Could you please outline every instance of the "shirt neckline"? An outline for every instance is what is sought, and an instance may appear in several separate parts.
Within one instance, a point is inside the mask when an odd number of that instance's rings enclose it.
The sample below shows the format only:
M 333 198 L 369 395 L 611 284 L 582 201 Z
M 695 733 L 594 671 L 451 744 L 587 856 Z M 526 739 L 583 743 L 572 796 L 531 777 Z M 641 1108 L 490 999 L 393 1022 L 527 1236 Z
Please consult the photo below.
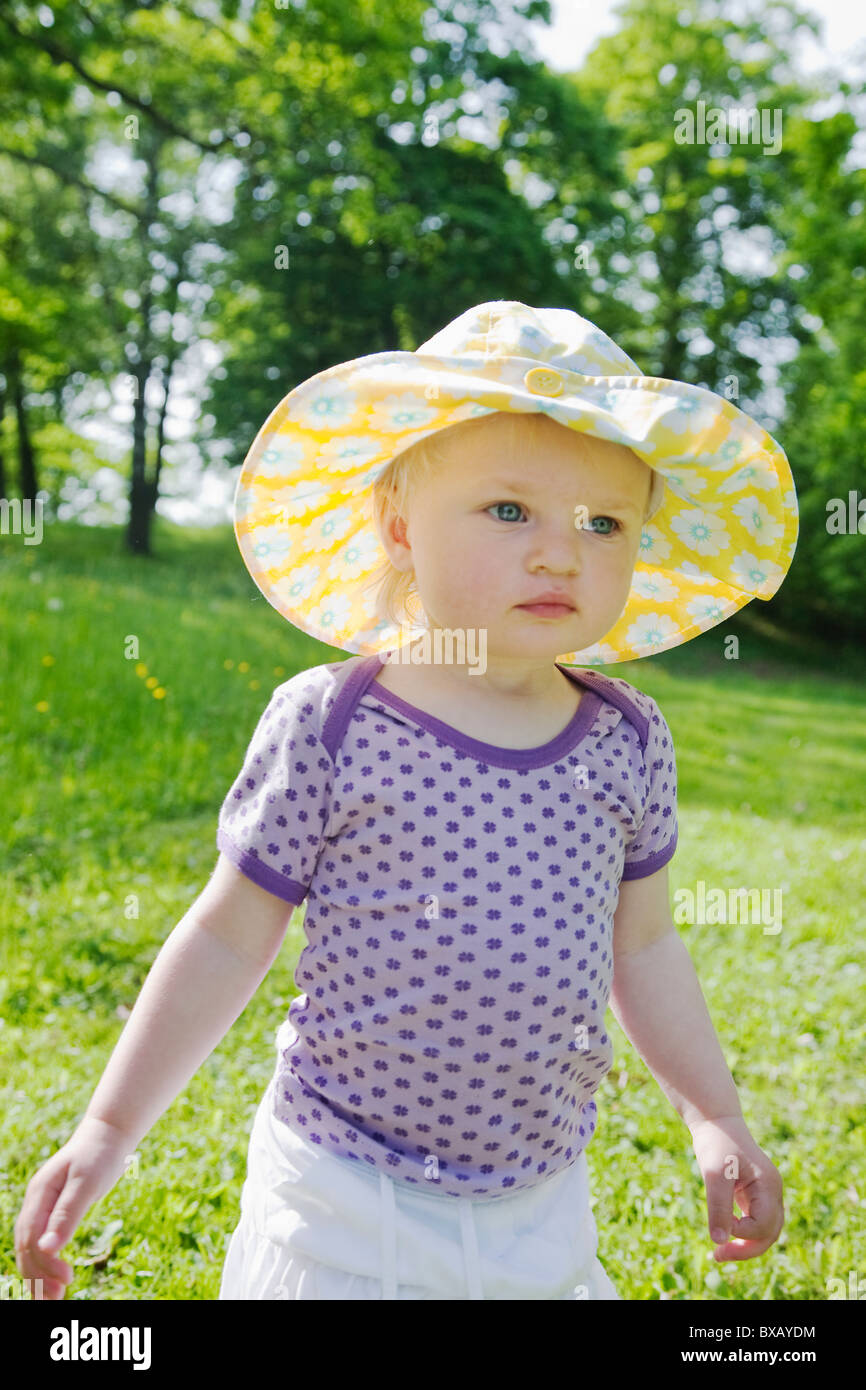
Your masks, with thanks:
M 583 694 L 578 708 L 565 728 L 551 740 L 542 745 L 523 749 L 504 748 L 472 738 L 382 687 L 373 688 L 378 674 L 386 662 L 382 656 L 377 654 L 371 659 L 369 680 L 366 693 L 378 702 L 391 706 L 455 749 L 480 761 L 517 770 L 545 767 L 573 750 L 589 731 L 603 702 L 600 696 L 575 671 L 555 662 L 555 666 L 583 690 Z

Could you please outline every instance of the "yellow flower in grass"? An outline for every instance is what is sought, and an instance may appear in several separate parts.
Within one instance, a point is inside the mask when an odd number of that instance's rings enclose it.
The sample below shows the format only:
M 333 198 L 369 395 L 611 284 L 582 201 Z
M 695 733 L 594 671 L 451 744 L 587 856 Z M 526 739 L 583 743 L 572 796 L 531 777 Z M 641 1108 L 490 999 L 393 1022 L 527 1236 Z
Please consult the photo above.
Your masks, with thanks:
M 160 684 L 158 680 L 155 676 L 149 676 L 145 682 L 147 688 L 152 689 Z
M 238 664 L 238 671 L 242 673 L 246 672 L 250 669 L 249 662 L 243 661 Z
M 55 659 L 51 654 L 47 654 L 42 657 L 42 664 L 46 666 L 50 666 L 55 664 Z
M 50 707 L 48 701 L 43 700 L 36 703 L 35 707 L 38 712 L 42 713 L 47 712 Z
M 163 699 L 166 694 L 166 690 L 163 686 L 158 686 L 152 691 L 154 698 L 159 699 Z
M 283 675 L 286 669 L 281 666 L 277 666 L 273 668 L 273 674 L 279 676 Z
M 248 683 L 251 690 L 255 690 L 259 688 L 260 684 L 259 680 L 255 679 Z
M 147 675 L 147 668 L 145 664 L 140 662 L 135 665 L 135 672 L 139 677 L 143 677 Z
M 223 664 L 224 669 L 228 670 L 233 668 L 234 664 L 233 659 L 226 659 Z

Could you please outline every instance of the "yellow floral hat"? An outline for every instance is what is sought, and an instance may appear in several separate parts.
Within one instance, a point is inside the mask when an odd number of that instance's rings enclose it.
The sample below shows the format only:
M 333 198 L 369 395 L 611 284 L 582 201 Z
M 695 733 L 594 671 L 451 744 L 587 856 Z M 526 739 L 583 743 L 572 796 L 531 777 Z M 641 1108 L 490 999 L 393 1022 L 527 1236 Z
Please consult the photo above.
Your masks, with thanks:
M 627 446 L 665 479 L 661 504 L 645 525 L 627 604 L 603 642 L 556 658 L 563 665 L 603 666 L 652 655 L 685 642 L 725 620 L 755 597 L 770 600 L 790 567 L 799 531 L 794 481 L 784 452 L 772 436 L 730 401 L 704 388 L 644 374 L 604 332 L 570 309 L 530 307 L 515 301 L 492 301 L 470 308 L 415 350 L 374 353 L 324 370 L 288 392 L 261 427 L 242 466 L 235 494 L 234 529 L 245 564 L 262 594 L 288 621 L 318 640 L 352 653 L 369 655 L 398 646 L 405 633 L 375 614 L 365 581 L 386 556 L 375 528 L 370 503 L 373 484 L 385 465 L 405 448 L 438 430 L 492 411 L 543 412 L 569 428 Z

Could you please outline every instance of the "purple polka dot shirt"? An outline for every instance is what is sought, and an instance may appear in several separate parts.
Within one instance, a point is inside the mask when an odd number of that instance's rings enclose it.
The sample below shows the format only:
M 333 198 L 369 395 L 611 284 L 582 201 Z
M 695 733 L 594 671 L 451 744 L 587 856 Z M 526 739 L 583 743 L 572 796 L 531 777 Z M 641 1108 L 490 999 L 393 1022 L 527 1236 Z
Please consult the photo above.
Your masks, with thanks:
M 472 739 L 374 683 L 381 666 L 379 655 L 336 661 L 297 674 L 274 690 L 219 814 L 216 845 L 248 878 L 290 904 L 305 902 L 305 937 L 277 1068 L 274 1114 L 316 1146 L 421 1188 L 434 1155 L 438 1193 L 482 1199 L 521 1191 L 568 1167 L 588 1145 L 597 1125 L 593 1094 L 614 1060 L 604 1021 L 612 980 L 612 932 L 620 881 L 652 874 L 673 857 L 677 839 L 675 754 L 670 730 L 655 701 L 620 678 L 559 666 L 584 692 L 569 726 L 543 747 L 506 750 Z

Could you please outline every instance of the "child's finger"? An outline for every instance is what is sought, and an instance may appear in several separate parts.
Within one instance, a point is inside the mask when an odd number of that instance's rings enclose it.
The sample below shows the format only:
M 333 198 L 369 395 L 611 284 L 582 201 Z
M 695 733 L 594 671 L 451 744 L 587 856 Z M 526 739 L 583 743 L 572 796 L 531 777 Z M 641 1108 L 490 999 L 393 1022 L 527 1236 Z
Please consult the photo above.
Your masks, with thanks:
M 758 1208 L 754 1207 L 748 1214 L 733 1220 L 733 1237 L 750 1240 L 760 1240 L 771 1233 L 773 1240 L 781 1227 L 777 1212 L 770 1207 Z
M 15 1264 L 23 1278 L 70 1282 L 72 1275 L 71 1267 L 57 1254 L 40 1248 L 38 1242 L 54 1206 L 58 1189 L 57 1182 L 51 1182 L 43 1186 L 39 1184 L 28 1192 L 14 1227 Z M 62 1190 L 63 1183 L 61 1179 L 58 1187 Z
M 775 1242 L 785 1218 L 781 1202 L 777 1203 L 772 1193 L 759 1190 L 750 1194 L 748 1198 L 738 1196 L 738 1204 L 745 1214 L 733 1220 L 732 1238 L 712 1253 L 717 1261 L 751 1259 L 761 1254 Z
M 57 1278 L 49 1277 L 40 1274 L 31 1279 L 30 1288 L 30 1294 L 33 1301 L 61 1301 L 65 1296 L 66 1288 L 70 1280 L 61 1280 Z
M 83 1177 L 71 1177 L 64 1186 L 60 1196 L 52 1210 L 45 1229 L 36 1241 L 36 1247 L 40 1254 L 50 1255 L 55 1253 L 70 1240 L 79 1222 L 89 1206 L 88 1195 L 93 1187 L 90 1178 Z
M 734 1240 L 728 1241 L 713 1251 L 713 1257 L 717 1262 L 734 1261 L 741 1261 L 753 1258 L 765 1252 L 775 1242 L 775 1236 L 770 1235 L 760 1240 L 744 1240 L 738 1243 Z
M 719 1173 L 710 1172 L 705 1175 L 705 1187 L 706 1191 L 709 1232 L 712 1240 L 719 1243 L 727 1239 L 730 1233 L 733 1216 L 734 1180 Z
M 72 1267 L 59 1256 L 43 1254 L 37 1247 L 23 1249 L 16 1254 L 16 1264 L 23 1278 L 59 1281 L 65 1284 L 70 1282 L 72 1277 Z
M 44 1169 L 37 1173 L 28 1185 L 22 1206 L 14 1226 L 15 1248 L 32 1247 L 45 1228 L 58 1197 L 65 1185 L 67 1169 L 65 1165 L 57 1168 L 53 1175 Z

